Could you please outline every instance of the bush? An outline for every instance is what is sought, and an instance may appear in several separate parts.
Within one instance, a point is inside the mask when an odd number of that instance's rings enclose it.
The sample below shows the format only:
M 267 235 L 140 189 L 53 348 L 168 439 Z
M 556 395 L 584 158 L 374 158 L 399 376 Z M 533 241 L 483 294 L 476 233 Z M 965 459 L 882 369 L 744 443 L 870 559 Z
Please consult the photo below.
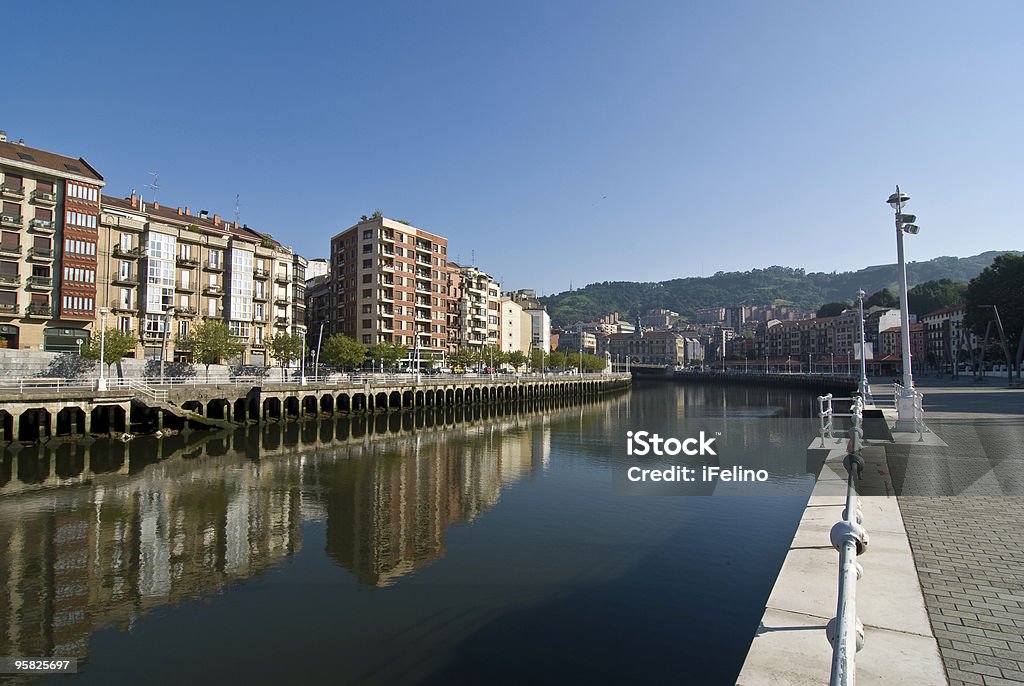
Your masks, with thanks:
M 197 373 L 193 364 L 188 362 L 164 362 L 164 375 L 165 379 L 176 378 L 194 378 Z M 143 373 L 144 377 L 150 379 L 159 379 L 160 375 L 160 359 L 151 358 L 146 361 Z
M 66 352 L 51 360 L 46 370 L 40 372 L 35 376 L 45 378 L 55 378 L 80 379 L 95 368 L 95 361 L 89 360 L 74 352 Z

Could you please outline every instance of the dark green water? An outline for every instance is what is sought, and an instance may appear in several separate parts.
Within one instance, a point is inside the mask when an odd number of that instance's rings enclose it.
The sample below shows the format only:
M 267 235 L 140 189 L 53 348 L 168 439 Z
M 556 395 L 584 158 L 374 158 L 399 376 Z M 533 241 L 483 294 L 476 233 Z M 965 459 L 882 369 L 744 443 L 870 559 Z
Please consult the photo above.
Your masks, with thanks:
M 55 455 L 32 449 L 5 453 L 0 478 L 0 656 L 66 655 L 79 658 L 79 674 L 49 679 L 84 684 L 328 683 L 437 684 L 486 683 L 734 683 L 814 480 L 806 473 L 773 476 L 776 495 L 741 497 L 628 497 L 613 494 L 611 468 L 625 453 L 625 431 L 640 428 L 670 434 L 684 422 L 724 420 L 731 432 L 758 441 L 757 416 L 810 417 L 812 396 L 787 390 L 640 385 L 630 392 L 586 404 L 521 411 L 505 408 L 433 415 L 398 415 L 258 427 L 220 438 L 137 439 L 126 445 L 65 446 Z M 770 441 L 801 453 L 811 439 L 802 427 Z M 44 488 L 56 480 L 80 485 Z

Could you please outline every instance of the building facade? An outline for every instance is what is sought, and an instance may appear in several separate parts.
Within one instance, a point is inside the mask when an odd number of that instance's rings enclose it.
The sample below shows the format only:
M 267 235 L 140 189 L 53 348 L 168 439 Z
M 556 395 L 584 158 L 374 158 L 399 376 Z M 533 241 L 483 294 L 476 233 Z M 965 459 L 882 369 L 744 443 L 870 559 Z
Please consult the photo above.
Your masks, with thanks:
M 134 194 L 128 198 L 104 198 L 98 236 L 99 276 L 97 282 L 99 303 L 95 324 L 137 332 L 141 341 L 135 357 L 185 359 L 189 353 L 180 343 L 198 322 L 211 319 L 225 323 L 231 333 L 247 344 L 238 362 L 256 365 L 272 364 L 267 352 L 266 338 L 278 332 L 305 334 L 304 259 L 265 235 L 206 213 L 192 214 L 190 208 L 177 208 L 146 202 Z
M 331 238 L 331 278 L 333 282 L 333 333 L 341 333 L 367 345 L 389 342 L 404 346 L 411 351 L 418 348 L 421 356 L 425 354 L 444 355 L 448 345 L 449 286 L 446 238 L 382 216 L 364 220 Z
M 0 132 L 0 345 L 14 349 L 65 351 L 78 350 L 79 341 L 88 340 L 97 305 L 98 232 L 102 189 L 105 184 L 103 177 L 83 159 L 64 156 L 7 141 L 5 133 Z

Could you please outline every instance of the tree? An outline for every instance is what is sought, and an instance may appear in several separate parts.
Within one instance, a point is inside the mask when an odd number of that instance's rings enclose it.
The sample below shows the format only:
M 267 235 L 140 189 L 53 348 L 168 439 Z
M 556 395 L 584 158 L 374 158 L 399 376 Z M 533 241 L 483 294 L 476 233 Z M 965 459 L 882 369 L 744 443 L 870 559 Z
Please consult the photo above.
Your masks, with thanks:
M 908 291 L 909 312 L 921 317 L 938 309 L 963 302 L 967 291 L 967 284 L 955 282 L 950 279 L 942 279 L 929 281 L 919 284 Z
M 883 288 L 865 299 L 864 304 L 865 309 L 877 306 L 877 307 L 894 308 L 899 306 L 899 300 L 896 295 L 891 292 L 888 288 Z
M 567 363 L 567 357 L 565 353 L 553 351 L 547 355 L 547 366 L 553 369 L 564 368 Z
M 544 370 L 548 355 L 541 349 L 534 349 L 530 354 L 530 364 L 533 369 L 538 370 Z
M 817 318 L 831 317 L 840 315 L 845 310 L 853 306 L 848 302 L 839 302 L 831 302 L 823 304 L 818 310 L 816 314 Z
M 102 334 L 94 332 L 88 342 L 82 346 L 82 356 L 87 359 L 99 361 L 102 347 L 103 357 L 102 363 L 106 364 L 109 371 L 109 366 L 118 363 L 130 352 L 134 352 L 140 340 L 135 333 L 121 330 L 115 327 L 110 327 Z
M 462 347 L 453 354 L 450 358 L 453 366 L 464 369 L 469 369 L 475 366 L 479 360 L 476 352 L 470 348 Z
M 205 365 L 207 381 L 209 377 L 209 366 L 239 355 L 245 348 L 245 343 L 238 337 L 231 335 L 226 324 L 212 320 L 207 320 L 191 328 L 187 336 L 178 338 L 176 347 L 187 350 L 189 356 L 192 362 L 200 363 Z
M 524 352 L 519 350 L 515 350 L 507 353 L 507 363 L 512 366 L 515 371 L 518 372 L 520 368 L 524 366 L 527 360 Z
M 501 351 L 499 346 L 491 344 L 484 346 L 480 354 L 480 359 L 481 363 L 486 364 L 488 367 L 499 368 L 506 362 L 507 354 Z
M 322 360 L 331 366 L 346 368 L 360 365 L 365 362 L 367 354 L 366 346 L 353 339 L 341 334 L 334 334 L 324 342 L 320 355 Z
M 403 359 L 407 354 L 407 348 L 399 344 L 391 342 L 380 342 L 371 347 L 370 352 L 372 358 L 376 364 L 379 364 L 386 368 L 395 368 L 399 360 Z
M 284 332 L 280 332 L 266 338 L 266 343 L 268 344 L 271 356 L 280 362 L 282 368 L 295 361 L 301 357 L 303 349 L 303 337 L 299 334 Z
M 1015 359 L 1024 325 L 1024 256 L 1005 254 L 996 257 L 991 266 L 986 268 L 968 284 L 966 293 L 967 311 L 967 323 L 976 335 L 983 336 L 989 320 L 994 320 L 994 314 L 991 308 L 981 307 L 987 305 L 996 305 L 1004 329 L 1010 356 Z M 993 325 L 993 336 L 998 336 Z

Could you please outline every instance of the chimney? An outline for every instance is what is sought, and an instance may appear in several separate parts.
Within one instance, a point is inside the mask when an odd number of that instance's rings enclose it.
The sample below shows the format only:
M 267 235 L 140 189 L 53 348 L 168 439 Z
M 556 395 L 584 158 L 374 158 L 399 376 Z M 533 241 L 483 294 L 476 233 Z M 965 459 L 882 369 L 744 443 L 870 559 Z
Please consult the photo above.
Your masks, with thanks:
M 184 213 L 186 216 L 190 216 L 190 209 L 187 205 L 184 209 Z
M 135 190 L 133 189 L 131 193 L 130 199 L 130 203 L 132 208 L 137 208 L 138 198 L 137 198 Z
M 159 210 L 160 208 L 160 206 L 158 202 L 154 201 L 152 204 L 153 209 L 155 210 Z
M 215 214 L 213 218 L 214 224 L 219 227 L 221 223 L 221 218 L 220 216 Z
M 177 209 L 177 214 L 180 216 L 184 215 L 183 214 L 182 210 L 179 206 Z
M 2 130 L 0 130 L 0 142 L 6 142 L 7 140 L 7 135 L 6 131 Z

